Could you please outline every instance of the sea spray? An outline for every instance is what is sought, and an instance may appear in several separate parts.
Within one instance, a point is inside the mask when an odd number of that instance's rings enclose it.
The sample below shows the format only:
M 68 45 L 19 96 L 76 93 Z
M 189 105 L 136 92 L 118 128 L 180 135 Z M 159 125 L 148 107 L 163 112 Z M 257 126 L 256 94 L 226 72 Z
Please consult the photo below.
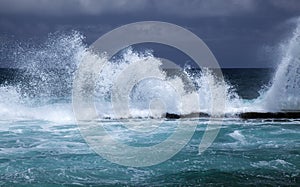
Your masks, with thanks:
M 278 67 L 275 75 L 273 79 L 273 82 L 269 90 L 265 93 L 264 98 L 265 99 L 264 104 L 267 111 L 271 111 L 275 112 L 280 111 L 291 111 L 300 110 L 300 20 L 298 19 L 296 28 L 292 34 L 292 37 L 287 41 L 282 49 L 283 51 L 283 56 L 281 62 Z
M 14 58 L 21 72 L 17 76 L 18 81 L 10 85 L 2 85 L 0 92 L 2 99 L 10 102 L 3 102 L 1 107 L 0 116 L 11 119 L 15 118 L 36 119 L 55 121 L 63 119 L 67 121 L 73 121 L 74 117 L 72 113 L 71 99 L 73 78 L 77 68 L 85 55 L 89 55 L 86 46 L 83 41 L 84 37 L 76 31 L 70 34 L 51 34 L 45 43 L 35 46 L 19 46 L 14 49 Z M 100 118 L 105 117 L 115 118 L 111 102 L 111 94 L 112 88 L 120 74 L 124 73 L 124 70 L 138 62 L 141 62 L 147 70 L 155 73 L 161 80 L 149 79 L 145 79 L 134 86 L 128 96 L 130 99 L 129 105 L 130 111 L 130 115 L 124 116 L 117 116 L 124 118 L 136 118 L 159 117 L 166 112 L 182 114 L 187 114 L 195 112 L 203 112 L 210 113 L 210 109 L 212 100 L 211 96 L 211 92 L 218 92 L 222 85 L 208 69 L 194 71 L 188 67 L 178 70 L 181 72 L 171 76 L 168 73 L 168 69 L 163 69 L 163 61 L 153 55 L 152 50 L 136 51 L 130 47 L 125 49 L 118 55 L 108 61 L 102 56 L 94 56 L 95 60 L 107 61 L 102 70 L 99 70 L 95 91 L 95 104 Z M 246 101 L 240 98 L 235 91 L 230 83 L 226 82 L 225 85 L 226 97 L 221 99 L 225 99 L 226 106 L 225 113 L 233 115 L 240 112 L 257 110 L 254 101 Z M 152 112 L 148 108 L 157 109 L 153 105 L 162 101 L 164 104 L 164 110 Z M 199 97 L 199 103 L 191 99 L 196 93 Z M 181 102 L 187 103 L 183 110 Z M 172 84 L 179 88 L 175 91 Z M 137 71 L 143 71 L 143 69 L 134 69 Z M 191 82 L 195 86 L 190 86 Z
M 46 102 L 51 102 L 50 98 L 56 98 L 70 96 L 71 92 L 73 75 L 79 62 L 79 57 L 85 51 L 85 46 L 83 43 L 83 36 L 77 32 L 74 32 L 70 34 L 63 34 L 59 33 L 51 34 L 45 43 L 28 47 L 21 45 L 16 49 L 18 52 L 15 58 L 19 69 L 21 70 L 18 78 L 19 82 L 17 85 L 23 99 L 27 98 L 32 102 L 36 104 L 43 104 Z
M 15 120 L 18 119 L 35 119 L 52 121 L 67 122 L 73 121 L 72 108 L 70 104 L 71 100 L 71 94 L 73 75 L 79 62 L 80 57 L 87 47 L 83 43 L 83 36 L 75 31 L 69 34 L 64 34 L 60 33 L 50 34 L 47 40 L 41 44 L 36 44 L 20 42 L 16 42 L 13 48 L 11 46 L 10 59 L 17 67 L 13 76 L 14 81 L 0 85 L 0 94 L 1 104 L 0 115 L 1 119 Z

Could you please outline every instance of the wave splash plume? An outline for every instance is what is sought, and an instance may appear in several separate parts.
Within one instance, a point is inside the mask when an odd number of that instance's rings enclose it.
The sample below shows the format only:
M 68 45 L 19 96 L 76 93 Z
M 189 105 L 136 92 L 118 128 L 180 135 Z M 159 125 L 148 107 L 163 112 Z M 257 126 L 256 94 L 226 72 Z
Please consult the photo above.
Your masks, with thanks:
M 83 42 L 84 37 L 80 33 L 75 32 L 71 34 L 53 34 L 43 45 L 32 47 L 26 47 L 18 44 L 12 55 L 19 69 L 14 82 L 10 83 L 3 83 L 0 88 L 0 115 L 1 119 L 35 119 L 53 121 L 74 122 L 71 100 L 73 78 L 77 68 L 84 56 L 89 55 L 87 47 Z M 191 81 L 187 83 L 180 74 L 170 76 L 163 66 L 162 60 L 153 56 L 151 51 L 136 52 L 131 47 L 121 52 L 121 55 L 111 59 L 107 62 L 99 74 L 98 80 L 95 91 L 95 102 L 100 118 L 114 118 L 114 110 L 111 104 L 111 90 L 117 79 L 128 68 L 135 63 L 139 62 L 143 63 L 143 68 L 134 71 L 152 71 L 161 79 L 144 79 L 134 86 L 129 95 L 130 114 L 121 118 L 136 118 L 161 117 L 165 112 L 184 114 L 199 112 L 210 113 L 211 91 L 221 89 L 221 85 L 209 70 L 203 69 L 196 72 L 187 67 L 180 72 Z M 300 23 L 287 43 L 282 61 L 278 67 L 270 87 L 263 90 L 258 98 L 250 100 L 241 98 L 234 89 L 236 87 L 226 80 L 225 89 L 226 93 L 225 104 L 225 113 L 233 116 L 242 112 L 272 112 L 296 110 L 300 109 L 300 55 L 299 51 L 300 45 L 300 25 Z M 182 111 L 178 97 L 184 100 L 189 106 Z M 199 94 L 199 103 L 189 99 L 192 94 Z M 163 101 L 164 106 L 155 108 L 155 101 Z M 95 60 L 108 61 L 103 57 L 97 56 Z M 193 84 L 194 89 L 190 89 L 189 84 Z M 177 91 L 171 85 L 176 85 Z
M 274 111 L 278 111 L 282 110 L 289 111 L 295 111 L 300 110 L 300 22 L 298 19 L 298 24 L 292 35 L 291 39 L 285 42 L 285 45 L 282 45 L 283 55 L 281 62 L 278 67 L 275 75 L 273 81 L 272 85 L 269 90 L 265 93 L 265 97 L 266 101 L 265 106 L 267 110 Z

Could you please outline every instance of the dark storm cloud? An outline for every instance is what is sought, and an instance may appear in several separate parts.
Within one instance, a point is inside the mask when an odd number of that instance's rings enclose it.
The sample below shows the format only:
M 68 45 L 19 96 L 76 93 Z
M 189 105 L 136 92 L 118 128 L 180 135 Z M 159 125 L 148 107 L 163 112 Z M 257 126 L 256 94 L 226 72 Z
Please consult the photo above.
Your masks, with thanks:
M 252 13 L 265 6 L 292 13 L 300 11 L 300 2 L 297 0 L 221 0 L 144 0 L 22 0 L 0 0 L 1 5 L 0 8 L 0 13 L 9 14 L 26 14 L 55 16 L 78 15 L 93 15 L 114 14 L 118 14 L 138 12 L 140 13 L 145 12 L 155 12 L 161 14 L 187 17 L 208 16 L 223 16 Z
M 271 59 L 275 51 L 273 50 L 291 31 L 293 24 L 288 24 L 293 20 L 300 15 L 300 0 L 22 0 L 0 0 L 0 35 L 13 35 L 20 38 L 29 38 L 34 37 L 39 38 L 46 37 L 48 33 L 63 30 L 78 30 L 84 34 L 87 38 L 87 43 L 90 43 L 96 39 L 102 34 L 121 25 L 137 21 L 152 20 L 165 21 L 177 24 L 191 30 L 203 39 L 215 54 L 221 64 L 225 67 L 258 67 L 271 66 L 275 60 Z
M 16 0 L 1 0 L 0 12 L 10 14 L 23 14 L 46 15 L 62 16 L 67 15 L 100 15 L 113 13 L 114 14 L 118 14 L 134 12 L 142 12 L 146 11 L 149 12 L 153 11 L 168 15 L 185 16 L 189 17 L 192 16 L 216 16 L 229 15 L 238 13 L 251 11 L 255 6 L 255 2 L 252 0 L 228 0 L 224 1 L 216 0 L 191 0 L 187 1 L 177 0 L 108 0 L 28 0 L 24 1 Z

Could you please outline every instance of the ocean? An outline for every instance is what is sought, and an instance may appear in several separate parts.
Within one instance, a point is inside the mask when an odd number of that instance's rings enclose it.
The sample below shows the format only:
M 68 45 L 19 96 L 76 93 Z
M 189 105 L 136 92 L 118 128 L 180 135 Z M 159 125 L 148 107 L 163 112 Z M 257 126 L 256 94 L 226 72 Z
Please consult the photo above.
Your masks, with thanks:
M 175 154 L 162 162 L 144 167 L 124 166 L 99 155 L 87 142 L 85 135 L 78 125 L 73 112 L 72 99 L 73 79 L 80 60 L 86 52 L 86 46 L 82 44 L 82 37 L 77 33 L 68 36 L 64 35 L 57 38 L 50 38 L 46 44 L 38 47 L 19 48 L 14 58 L 18 64 L 18 68 L 0 70 L 0 186 L 150 186 L 300 186 L 300 119 L 240 119 L 237 114 L 245 112 L 267 112 L 296 111 L 300 109 L 300 64 L 298 51 L 300 44 L 298 28 L 287 43 L 282 60 L 275 69 L 254 68 L 250 69 L 222 69 L 225 82 L 224 112 L 226 117 L 215 121 L 207 117 L 176 119 L 166 119 L 161 117 L 165 112 L 185 114 L 196 112 L 210 113 L 212 100 L 210 94 L 212 90 L 219 91 L 220 85 L 213 81 L 214 77 L 209 71 L 186 67 L 182 69 L 192 83 L 187 83 L 175 75 L 169 76 L 170 72 L 161 69 L 161 61 L 148 52 L 141 53 L 128 49 L 119 59 L 107 64 L 103 68 L 95 89 L 95 106 L 99 115 L 97 119 L 111 135 L 128 146 L 137 147 L 149 147 L 160 144 L 171 136 L 179 122 L 187 127 L 191 124 L 196 124 L 190 140 Z M 142 62 L 144 67 L 133 71 L 147 70 L 155 73 L 159 79 L 146 79 L 138 82 L 126 96 L 130 111 L 116 114 L 112 104 L 112 90 L 115 80 L 135 62 Z M 211 145 L 200 154 L 199 145 L 210 123 L 222 124 Z M 147 128 L 140 131 L 131 132 L 139 128 L 128 130 L 123 125 L 127 123 L 137 124 Z M 199 107 L 194 105 L 191 94 L 199 93 Z M 127 156 L 127 150 L 118 150 L 123 153 L 123 160 L 132 159 Z M 183 112 L 178 97 L 188 106 Z M 186 83 L 194 85 L 192 90 L 187 91 Z M 164 107 L 156 109 L 160 101 L 164 101 Z M 161 124 L 148 131 L 152 124 Z M 158 103 L 150 104 L 153 99 L 158 99 Z M 176 85 L 176 91 L 169 84 Z M 96 60 L 104 60 L 97 56 Z M 174 145 L 181 142 L 173 141 Z

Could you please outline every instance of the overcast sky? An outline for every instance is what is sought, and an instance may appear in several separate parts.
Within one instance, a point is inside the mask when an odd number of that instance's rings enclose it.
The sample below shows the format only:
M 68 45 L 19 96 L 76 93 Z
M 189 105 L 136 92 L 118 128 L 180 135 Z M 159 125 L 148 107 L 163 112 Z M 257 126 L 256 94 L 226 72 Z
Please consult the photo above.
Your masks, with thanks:
M 59 31 L 79 30 L 86 38 L 87 45 L 91 43 L 106 32 L 121 25 L 138 21 L 152 20 L 161 21 L 165 21 L 177 24 L 190 30 L 204 40 L 215 55 L 222 67 L 274 67 L 280 58 L 277 50 L 281 42 L 287 39 L 295 26 L 297 17 L 300 16 L 300 0 L 0 0 L 0 39 L 13 36 L 17 40 L 24 40 L 28 39 L 37 40 L 42 40 L 47 38 L 48 34 Z

